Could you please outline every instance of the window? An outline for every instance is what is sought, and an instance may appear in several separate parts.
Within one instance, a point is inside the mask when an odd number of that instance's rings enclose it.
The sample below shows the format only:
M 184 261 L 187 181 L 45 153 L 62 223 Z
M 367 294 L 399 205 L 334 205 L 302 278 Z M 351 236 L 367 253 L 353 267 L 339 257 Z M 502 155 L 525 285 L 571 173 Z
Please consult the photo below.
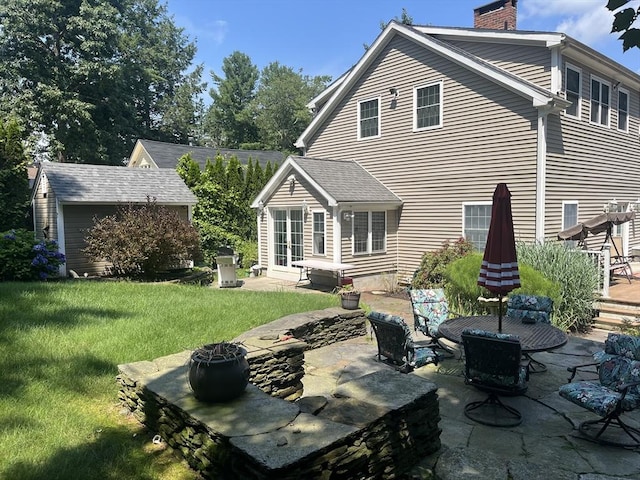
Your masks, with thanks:
M 359 254 L 382 252 L 386 251 L 386 213 L 382 211 L 374 212 L 354 212 L 353 221 L 353 254 Z
M 610 88 L 608 84 L 604 83 L 598 79 L 592 77 L 591 82 L 591 122 L 607 126 L 609 125 Z
M 477 250 L 484 251 L 491 218 L 491 210 L 492 206 L 489 202 L 488 204 L 472 204 L 464 205 L 463 234 L 466 240 L 472 243 Z
M 629 102 L 629 95 L 627 91 L 620 89 L 618 92 L 618 129 L 627 133 L 628 129 Z
M 325 212 L 313 212 L 313 255 L 325 255 Z
M 438 127 L 442 127 L 442 81 L 438 83 L 414 89 L 414 103 L 415 107 L 414 114 L 414 130 L 419 130 Z
M 574 201 L 567 201 L 563 203 L 562 220 L 562 231 L 578 224 L 578 202 Z
M 581 71 L 568 65 L 565 72 L 566 77 L 565 82 L 566 99 L 572 103 L 565 111 L 567 115 L 574 116 L 580 118 L 581 88 Z
M 379 99 L 375 99 L 373 100 L 363 101 L 359 103 L 358 117 L 358 138 L 360 139 L 374 137 L 378 137 L 380 134 L 380 124 L 379 103 Z

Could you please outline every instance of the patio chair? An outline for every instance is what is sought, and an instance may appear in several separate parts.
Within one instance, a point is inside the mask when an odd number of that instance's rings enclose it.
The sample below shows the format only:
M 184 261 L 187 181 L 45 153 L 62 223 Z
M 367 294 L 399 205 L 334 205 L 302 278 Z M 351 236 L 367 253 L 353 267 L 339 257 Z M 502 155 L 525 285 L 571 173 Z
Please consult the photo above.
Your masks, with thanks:
M 553 300 L 545 296 L 540 296 L 519 294 L 515 294 L 508 297 L 507 310 L 507 316 L 514 318 L 521 319 L 523 323 L 551 323 L 551 319 L 553 311 Z M 543 363 L 533 358 L 527 353 L 522 354 L 529 362 L 530 373 L 539 373 L 547 371 L 547 366 Z
M 410 289 L 409 292 L 414 318 L 414 331 L 419 332 L 430 338 L 430 344 L 433 348 L 443 350 L 447 356 L 453 356 L 454 352 L 451 348 L 441 342 L 438 330 L 440 324 L 449 318 L 449 312 L 448 303 L 443 289 L 439 288 L 437 289 Z
M 598 359 L 597 366 L 598 380 L 572 382 L 561 386 L 559 390 L 560 396 L 600 416 L 600 419 L 584 421 L 579 425 L 578 430 L 586 439 L 602 444 L 624 447 L 636 448 L 640 447 L 640 429 L 630 426 L 621 419 L 623 413 L 640 408 L 640 338 L 622 334 L 610 333 L 605 343 L 605 350 L 594 354 L 594 358 Z M 594 364 L 593 363 L 568 368 L 572 373 L 571 380 L 579 368 Z M 614 434 L 609 428 L 617 429 Z
M 465 329 L 462 334 L 462 339 L 465 356 L 465 383 L 466 383 L 490 394 L 485 400 L 471 402 L 465 405 L 464 410 L 465 416 L 474 421 L 485 425 L 503 427 L 517 426 L 522 422 L 522 415 L 517 409 L 502 402 L 499 396 L 514 396 L 523 394 L 527 391 L 528 371 L 528 365 L 522 362 L 520 341 L 517 336 L 477 330 Z
M 411 332 L 404 319 L 398 316 L 375 312 L 370 312 L 367 318 L 370 322 L 376 337 L 378 349 L 377 357 L 379 361 L 385 360 L 399 371 L 406 373 L 429 363 L 437 364 L 439 360 L 438 355 L 430 345 L 422 346 L 415 344 L 412 338 Z

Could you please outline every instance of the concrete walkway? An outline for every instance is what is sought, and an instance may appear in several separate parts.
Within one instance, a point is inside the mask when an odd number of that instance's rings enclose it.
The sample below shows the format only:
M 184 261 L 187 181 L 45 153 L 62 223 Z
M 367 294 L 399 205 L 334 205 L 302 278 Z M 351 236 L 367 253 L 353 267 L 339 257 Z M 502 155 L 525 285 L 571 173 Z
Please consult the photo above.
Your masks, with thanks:
M 509 428 L 487 427 L 468 420 L 463 413 L 463 406 L 470 401 L 486 398 L 485 394 L 463 383 L 463 365 L 460 356 L 442 361 L 438 366 L 428 365 L 409 374 L 435 383 L 438 387 L 442 449 L 436 454 L 423 460 L 413 472 L 413 478 L 428 478 L 432 471 L 439 480 L 459 479 L 506 480 L 595 480 L 640 479 L 640 452 L 598 445 L 581 438 L 576 426 L 583 420 L 596 418 L 593 414 L 561 398 L 557 392 L 559 386 L 567 381 L 566 366 L 590 362 L 592 353 L 601 349 L 607 331 L 594 331 L 586 338 L 572 336 L 565 346 L 552 352 L 537 353 L 534 357 L 548 365 L 548 372 L 531 375 L 526 396 L 506 398 L 505 402 L 518 408 L 525 418 L 520 426 Z M 375 359 L 377 350 L 375 339 L 369 335 L 306 352 L 306 371 L 304 381 L 305 397 L 336 392 L 341 384 L 377 370 L 391 368 Z M 412 319 L 409 300 L 364 292 L 360 301 L 371 309 L 402 316 L 406 319 Z M 261 277 L 247 279 L 242 288 L 261 290 L 279 290 L 295 288 L 295 284 Z M 640 428 L 640 410 L 625 415 L 627 422 Z M 296 291 L 310 291 L 297 287 Z M 590 378 L 586 373 L 581 379 Z

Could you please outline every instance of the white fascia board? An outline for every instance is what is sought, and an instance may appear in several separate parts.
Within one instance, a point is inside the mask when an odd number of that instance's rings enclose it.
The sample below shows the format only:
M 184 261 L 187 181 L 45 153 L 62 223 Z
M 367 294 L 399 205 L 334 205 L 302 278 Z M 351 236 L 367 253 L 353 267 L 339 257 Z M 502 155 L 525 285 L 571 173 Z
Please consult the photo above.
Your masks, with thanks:
M 328 87 L 306 104 L 306 107 L 309 109 L 317 108 L 318 104 L 323 102 L 324 99 L 330 96 L 342 83 L 346 77 L 349 72 L 349 71 L 343 73 L 340 77 L 331 83 Z
M 547 32 L 543 33 L 535 32 L 528 32 L 508 30 L 504 31 L 498 30 L 467 29 L 443 27 L 414 26 L 417 31 L 431 35 L 437 35 L 450 40 L 458 40 L 471 41 L 476 40 L 497 43 L 529 45 L 535 45 L 548 47 L 552 47 L 561 43 L 564 39 L 564 35 L 560 33 Z
M 262 200 L 264 204 L 266 201 L 279 187 L 294 170 L 297 173 L 302 177 L 327 200 L 329 206 L 333 206 L 337 205 L 336 200 L 330 195 L 312 178 L 296 163 L 291 155 L 285 161 L 278 169 L 252 202 L 249 208 L 258 208 L 258 203 Z

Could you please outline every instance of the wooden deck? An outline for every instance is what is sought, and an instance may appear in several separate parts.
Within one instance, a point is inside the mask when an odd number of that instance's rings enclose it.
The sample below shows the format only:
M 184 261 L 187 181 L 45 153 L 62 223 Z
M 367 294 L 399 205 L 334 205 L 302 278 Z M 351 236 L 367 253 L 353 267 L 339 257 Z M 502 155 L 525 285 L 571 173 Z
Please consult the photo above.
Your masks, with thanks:
M 632 277 L 631 284 L 624 276 L 616 276 L 611 283 L 609 293 L 612 300 L 640 306 L 640 267 L 638 270 L 634 269 L 634 276 Z

